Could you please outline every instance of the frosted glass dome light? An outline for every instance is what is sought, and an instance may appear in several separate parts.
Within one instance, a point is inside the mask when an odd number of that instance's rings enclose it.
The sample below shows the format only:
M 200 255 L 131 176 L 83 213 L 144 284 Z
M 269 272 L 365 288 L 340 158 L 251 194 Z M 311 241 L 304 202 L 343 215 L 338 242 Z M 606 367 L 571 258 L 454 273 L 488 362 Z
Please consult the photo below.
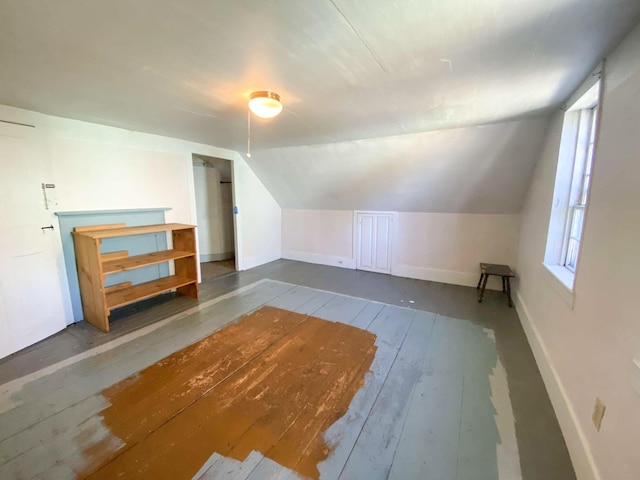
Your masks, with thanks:
M 266 91 L 259 91 L 251 93 L 249 103 L 249 109 L 257 116 L 263 118 L 272 118 L 278 115 L 282 111 L 283 107 L 282 103 L 280 101 L 280 96 L 274 92 Z

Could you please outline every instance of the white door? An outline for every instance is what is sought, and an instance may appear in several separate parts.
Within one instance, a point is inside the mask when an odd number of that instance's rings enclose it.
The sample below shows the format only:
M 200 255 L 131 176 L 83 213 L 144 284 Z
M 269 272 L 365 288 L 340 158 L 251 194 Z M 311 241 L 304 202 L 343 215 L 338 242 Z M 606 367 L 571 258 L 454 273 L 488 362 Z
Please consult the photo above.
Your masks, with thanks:
M 359 213 L 356 214 L 356 254 L 357 258 L 356 265 L 357 269 L 383 273 L 391 273 L 392 230 L 394 215 L 387 213 Z
M 37 149 L 32 128 L 0 123 L 0 359 L 49 336 L 66 327 L 59 278 L 55 259 L 57 230 L 42 229 L 41 227 L 54 224 L 54 216 L 50 210 L 46 210 L 41 186 L 44 181 L 44 163 Z

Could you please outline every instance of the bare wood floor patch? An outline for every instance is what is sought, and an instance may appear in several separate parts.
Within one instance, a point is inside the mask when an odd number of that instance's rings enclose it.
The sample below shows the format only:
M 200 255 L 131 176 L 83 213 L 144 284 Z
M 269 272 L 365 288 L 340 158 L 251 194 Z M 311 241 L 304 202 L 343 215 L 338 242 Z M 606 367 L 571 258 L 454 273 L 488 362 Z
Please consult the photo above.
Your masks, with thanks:
M 242 462 L 254 450 L 307 478 L 319 478 L 318 463 L 327 458 L 329 451 L 322 434 L 346 412 L 355 394 L 362 386 L 375 356 L 375 334 L 358 328 L 272 307 L 264 307 L 233 324 L 174 354 L 102 392 L 111 405 L 100 413 L 103 425 L 110 431 L 106 438 L 91 440 L 90 432 L 82 432 L 76 439 L 88 462 L 88 467 L 77 475 L 82 478 L 191 478 L 214 452 Z

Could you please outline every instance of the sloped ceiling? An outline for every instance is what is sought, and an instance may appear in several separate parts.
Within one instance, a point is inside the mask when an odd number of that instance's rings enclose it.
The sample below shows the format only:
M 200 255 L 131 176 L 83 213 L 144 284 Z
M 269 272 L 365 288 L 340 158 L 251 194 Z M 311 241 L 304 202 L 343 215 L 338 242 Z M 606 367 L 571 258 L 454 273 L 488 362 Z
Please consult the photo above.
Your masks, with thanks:
M 313 146 L 289 147 L 261 151 L 249 160 L 251 166 L 282 207 L 297 209 L 382 210 L 410 212 L 477 213 L 511 214 L 520 212 L 532 172 L 547 130 L 546 118 L 537 118 L 489 125 Z
M 101 1 L 0 0 L 0 103 L 64 117 L 185 139 L 245 152 L 247 143 L 247 99 L 251 91 L 267 89 L 280 93 L 286 110 L 276 120 L 252 120 L 253 168 L 284 208 L 369 208 L 435 211 L 511 212 L 521 203 L 544 127 L 535 120 L 531 131 L 527 119 L 546 114 L 559 105 L 594 67 L 640 20 L 639 0 L 271 0 L 123 0 Z M 371 183 L 379 190 L 367 191 Z

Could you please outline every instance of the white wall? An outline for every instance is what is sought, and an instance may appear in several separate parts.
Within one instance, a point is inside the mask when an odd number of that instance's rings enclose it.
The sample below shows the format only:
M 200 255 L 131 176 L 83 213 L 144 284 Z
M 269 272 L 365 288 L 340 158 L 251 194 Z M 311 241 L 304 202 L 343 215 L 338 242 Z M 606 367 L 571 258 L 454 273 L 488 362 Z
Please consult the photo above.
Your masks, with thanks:
M 516 254 L 520 224 L 520 215 L 458 214 L 423 213 L 401 213 L 399 214 L 398 239 L 395 249 L 393 274 L 401 276 L 461 285 L 476 286 L 479 278 L 479 262 L 506 264 L 516 269 Z M 502 287 L 498 279 L 491 277 L 489 287 L 494 288 Z
M 463 285 L 476 286 L 479 276 L 479 262 L 501 263 L 515 266 L 520 220 L 520 215 L 453 214 L 400 212 L 398 218 L 397 234 L 393 244 L 392 275 Z M 295 210 L 283 209 L 282 214 L 282 256 L 285 258 L 354 269 L 356 264 L 353 249 L 353 212 L 341 210 Z M 498 288 L 498 282 L 493 278 L 489 287 Z
M 53 211 L 100 210 L 163 207 L 171 207 L 166 213 L 167 222 L 193 223 L 196 219 L 191 217 L 191 202 L 192 176 L 189 163 L 185 163 L 185 153 L 156 149 L 151 146 L 144 148 L 125 143 L 106 143 L 89 138 L 50 136 L 46 131 L 48 148 L 44 153 L 49 156 L 53 178 L 49 181 L 56 184 L 58 204 Z
M 236 186 L 233 199 L 240 209 L 236 234 L 239 268 L 247 268 L 280 257 L 280 209 L 275 201 L 248 167 L 242 157 L 235 152 L 206 145 L 50 116 L 6 106 L 0 106 L 0 120 L 35 125 L 33 142 L 45 166 L 35 182 L 56 183 L 57 205 L 50 210 L 50 222 L 56 225 L 55 211 L 105 210 L 162 207 L 172 208 L 166 214 L 166 221 L 196 224 L 196 215 L 192 154 L 198 154 L 232 160 Z M 66 320 L 72 319 L 62 254 L 61 244 L 58 238 L 55 255 L 59 273 L 59 282 L 62 286 Z
M 300 210 L 282 209 L 282 258 L 355 269 L 355 257 L 353 251 L 353 211 L 337 210 Z
M 392 275 L 471 286 L 477 285 L 480 262 L 507 264 L 515 268 L 521 209 L 548 126 L 548 117 L 538 117 L 487 125 L 330 144 L 267 149 L 255 153 L 249 163 L 282 206 L 282 254 L 284 258 L 349 268 L 356 266 L 353 242 L 353 210 L 363 210 L 399 212 L 392 256 Z M 499 280 L 491 277 L 488 288 L 502 288 Z
M 281 208 L 271 194 L 264 186 L 259 179 L 244 161 L 236 161 L 233 166 L 235 201 L 240 213 L 236 218 L 236 247 L 237 269 L 242 270 L 248 269 L 281 258 Z M 238 232 L 245 232 L 241 236 Z
M 633 366 L 632 359 L 640 359 L 640 126 L 638 119 L 640 110 L 640 26 L 608 57 L 605 70 L 601 122 L 581 255 L 576 276 L 574 308 L 565 300 L 567 296 L 542 266 L 549 224 L 562 124 L 562 112 L 555 116 L 524 207 L 518 258 L 520 273 L 517 291 L 517 308 L 537 360 L 559 420 L 579 479 L 601 479 L 632 480 L 640 477 L 640 394 L 633 389 L 632 383 L 639 373 Z M 607 406 L 600 433 L 590 422 L 596 398 L 600 398 Z
M 231 185 L 220 183 L 223 178 L 218 170 L 199 160 L 194 160 L 194 181 L 197 212 L 198 238 L 200 261 L 212 261 L 228 259 L 233 257 L 234 251 L 233 199 Z

